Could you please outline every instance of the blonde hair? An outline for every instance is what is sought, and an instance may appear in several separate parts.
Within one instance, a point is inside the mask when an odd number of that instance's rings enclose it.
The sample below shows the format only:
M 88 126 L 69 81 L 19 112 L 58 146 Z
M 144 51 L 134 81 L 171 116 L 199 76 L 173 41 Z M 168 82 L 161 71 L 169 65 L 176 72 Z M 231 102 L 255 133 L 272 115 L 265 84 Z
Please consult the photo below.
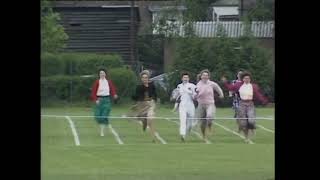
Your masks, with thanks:
M 140 77 L 141 77 L 146 74 L 148 77 L 149 79 L 150 77 L 150 72 L 148 70 L 144 70 L 140 73 Z

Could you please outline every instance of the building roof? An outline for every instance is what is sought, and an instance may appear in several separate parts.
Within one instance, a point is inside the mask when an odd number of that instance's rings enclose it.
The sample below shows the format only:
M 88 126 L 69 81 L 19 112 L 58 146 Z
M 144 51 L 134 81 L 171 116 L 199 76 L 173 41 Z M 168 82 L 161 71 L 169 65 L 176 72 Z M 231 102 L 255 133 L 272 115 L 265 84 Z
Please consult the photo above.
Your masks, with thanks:
M 213 7 L 213 11 L 219 16 L 230 15 L 239 15 L 239 12 L 238 7 Z
M 179 5 L 181 6 L 165 6 L 155 5 L 151 5 L 150 4 L 149 9 L 151 12 L 155 12 L 160 11 L 166 9 L 177 8 L 177 10 L 184 10 L 188 9 L 184 6 Z
M 109 0 L 102 0 L 98 1 L 90 0 L 81 1 L 63 0 L 56 0 L 52 2 L 55 7 L 99 7 L 103 6 L 114 7 L 119 7 L 124 6 L 122 7 L 130 6 L 131 2 L 130 0 L 124 1 L 126 0 L 121 1 Z M 147 1 L 139 1 L 137 0 L 133 3 L 135 3 L 135 6 L 139 6 L 141 4 L 147 4 L 164 6 L 169 5 L 174 5 L 177 3 L 173 0 L 169 1 L 163 0 L 151 1 L 153 0 Z
M 130 1 L 54 1 L 53 4 L 54 7 L 103 7 L 108 8 L 106 7 L 113 8 L 130 7 Z M 135 7 L 137 7 L 137 3 L 135 3 Z
M 239 4 L 239 0 L 218 0 L 218 1 L 212 4 L 212 6 L 238 6 Z

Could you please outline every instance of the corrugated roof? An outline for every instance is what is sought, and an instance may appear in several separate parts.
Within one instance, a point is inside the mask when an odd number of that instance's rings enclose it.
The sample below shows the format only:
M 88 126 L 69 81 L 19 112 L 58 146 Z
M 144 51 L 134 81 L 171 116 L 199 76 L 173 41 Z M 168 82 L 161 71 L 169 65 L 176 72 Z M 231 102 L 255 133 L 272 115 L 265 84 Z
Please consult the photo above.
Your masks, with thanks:
M 130 7 L 130 2 L 128 1 L 54 1 L 53 4 L 54 7 L 103 7 L 101 6 L 108 7 Z M 137 6 L 136 2 L 135 5 Z
M 212 4 L 212 6 L 221 6 L 225 5 L 230 6 L 231 5 L 238 6 L 239 4 L 239 0 L 218 0 L 218 1 Z
M 155 5 L 151 5 L 150 4 L 149 9 L 151 12 L 155 12 L 165 9 L 177 8 L 179 10 L 184 10 L 188 9 L 184 6 L 165 6 Z

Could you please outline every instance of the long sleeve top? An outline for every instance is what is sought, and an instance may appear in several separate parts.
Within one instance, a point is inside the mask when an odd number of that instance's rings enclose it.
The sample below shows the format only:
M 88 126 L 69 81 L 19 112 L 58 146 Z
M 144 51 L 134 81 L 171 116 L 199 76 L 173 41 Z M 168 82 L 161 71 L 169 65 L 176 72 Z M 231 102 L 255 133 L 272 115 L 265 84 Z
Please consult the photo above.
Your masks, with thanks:
M 260 91 L 260 89 L 258 85 L 253 83 L 251 83 L 252 87 L 252 91 L 253 97 L 252 97 L 253 99 L 251 100 L 257 100 L 264 104 L 267 104 L 268 101 L 266 97 L 264 97 Z M 224 84 L 225 87 L 230 91 L 238 92 L 240 95 L 241 98 L 241 95 L 239 91 L 242 86 L 243 86 L 244 82 L 242 81 L 240 82 L 238 82 L 234 84 L 230 84 L 226 82 Z
M 144 86 L 143 84 L 139 85 L 136 86 L 136 91 L 132 99 L 136 101 L 142 101 L 149 100 L 153 99 L 153 100 L 157 101 L 157 95 L 155 86 L 153 82 L 150 82 L 148 85 L 148 87 Z
M 95 81 L 92 87 L 91 97 L 92 101 L 96 101 L 98 97 L 98 91 L 100 84 L 99 82 L 101 81 L 99 79 Z M 117 94 L 116 92 L 116 88 L 111 80 L 107 79 L 108 84 L 108 88 L 106 89 L 109 89 L 110 92 L 108 93 L 113 97 Z
M 218 84 L 214 82 L 209 80 L 206 82 L 205 82 L 201 80 L 197 83 L 196 87 L 196 91 L 197 93 L 196 98 L 199 104 L 213 104 L 215 103 L 214 98 L 214 91 L 216 91 L 218 93 L 219 97 L 223 98 L 224 97 L 223 92 L 222 90 Z
M 181 98 L 181 103 L 182 105 L 188 103 L 193 103 L 193 99 L 196 93 L 195 92 L 196 87 L 193 83 L 189 83 L 189 82 L 187 83 L 182 83 L 177 86 L 178 91 L 179 89 L 179 94 Z

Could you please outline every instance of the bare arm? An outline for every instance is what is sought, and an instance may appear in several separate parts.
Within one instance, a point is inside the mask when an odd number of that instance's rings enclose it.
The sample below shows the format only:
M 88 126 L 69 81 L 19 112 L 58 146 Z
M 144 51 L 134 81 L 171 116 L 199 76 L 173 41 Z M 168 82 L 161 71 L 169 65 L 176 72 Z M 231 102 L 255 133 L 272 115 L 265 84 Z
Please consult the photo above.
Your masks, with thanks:
M 217 92 L 218 92 L 220 98 L 224 98 L 224 95 L 222 90 L 218 84 L 214 82 L 213 83 L 213 89 Z

